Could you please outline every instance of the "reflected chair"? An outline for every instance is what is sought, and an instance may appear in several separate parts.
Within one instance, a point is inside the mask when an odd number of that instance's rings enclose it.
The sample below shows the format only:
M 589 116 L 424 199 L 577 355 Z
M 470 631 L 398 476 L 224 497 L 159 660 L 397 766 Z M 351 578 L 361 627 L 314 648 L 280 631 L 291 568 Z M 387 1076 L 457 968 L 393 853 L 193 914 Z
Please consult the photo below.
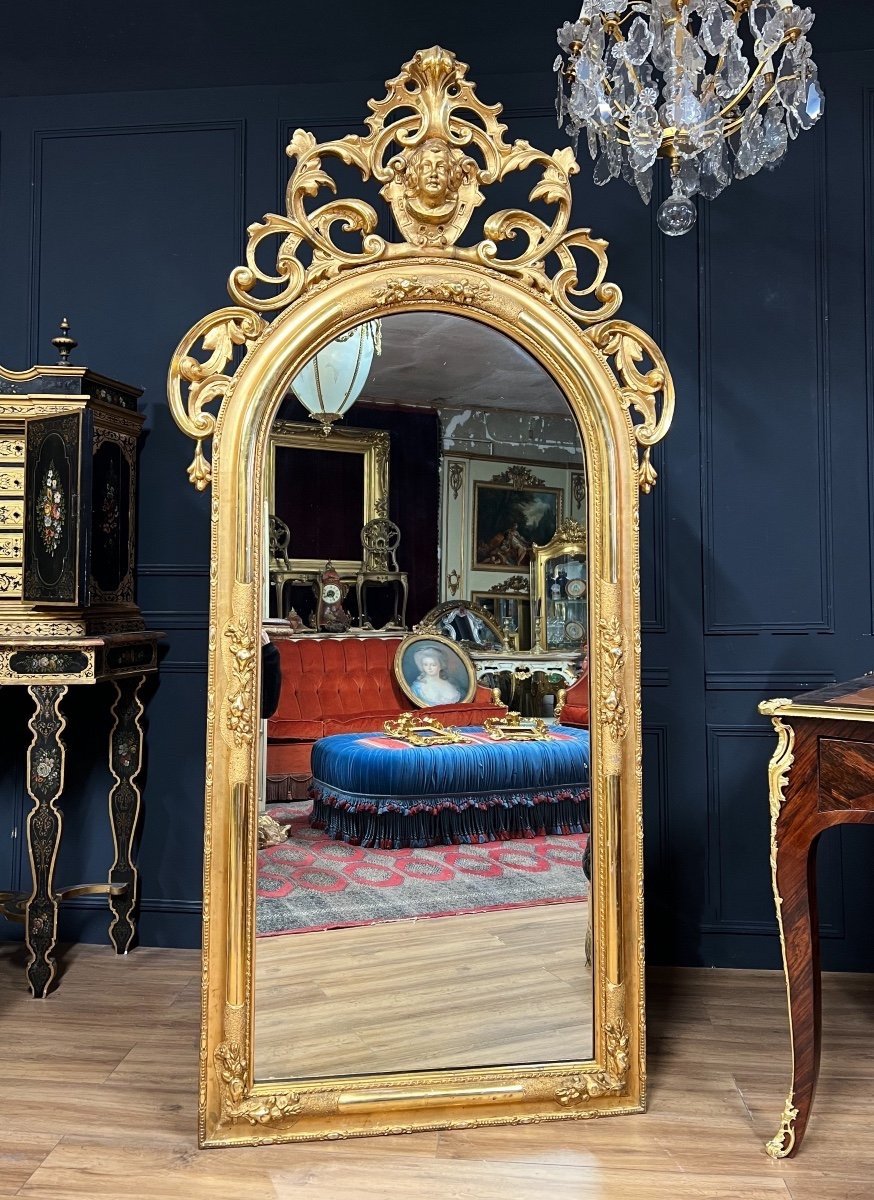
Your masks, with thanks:
M 290 530 L 286 523 L 271 513 L 269 517 L 269 579 L 276 595 L 276 615 L 282 619 L 285 615 L 283 608 L 283 599 L 285 583 L 298 577 L 288 556 L 288 550 L 290 539 Z
M 400 527 L 386 518 L 376 518 L 366 523 L 361 531 L 362 555 L 362 566 L 356 576 L 356 592 L 360 627 L 372 628 L 365 607 L 365 589 L 370 584 L 394 584 L 394 616 L 388 627 L 405 629 L 408 592 L 408 574 L 398 569 L 397 552 L 401 536 Z

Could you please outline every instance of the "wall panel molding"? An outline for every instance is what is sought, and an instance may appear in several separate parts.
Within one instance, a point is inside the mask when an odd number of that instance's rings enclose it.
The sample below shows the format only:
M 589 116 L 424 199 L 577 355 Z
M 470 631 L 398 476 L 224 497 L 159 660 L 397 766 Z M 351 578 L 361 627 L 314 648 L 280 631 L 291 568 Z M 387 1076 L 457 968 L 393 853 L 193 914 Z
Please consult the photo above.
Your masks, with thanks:
M 706 878 L 708 915 L 699 926 L 702 933 L 774 935 L 777 931 L 769 863 L 770 850 L 767 764 L 775 742 L 772 726 L 764 721 L 760 724 L 707 724 L 707 764 L 708 788 Z M 754 799 L 751 804 L 749 789 L 735 789 L 729 797 L 724 794 L 719 750 L 728 741 L 737 739 L 762 741 L 762 765 L 755 775 Z M 751 875 L 759 880 L 762 905 L 762 918 L 737 915 L 725 910 L 726 874 L 736 869 L 749 881 Z M 741 834 L 750 847 L 759 847 L 758 867 L 725 851 L 726 819 L 742 823 Z M 823 936 L 844 938 L 843 904 L 841 899 L 837 920 L 821 919 L 820 928 Z M 835 875 L 836 894 L 843 896 L 843 867 L 840 839 L 834 839 L 836 862 L 831 873 Z M 731 754 L 731 764 L 736 766 L 738 755 L 736 746 Z M 757 830 L 749 824 L 751 817 L 756 820 Z
M 713 433 L 714 400 L 713 373 L 713 316 L 714 308 L 711 223 L 707 204 L 699 204 L 699 378 L 702 430 L 702 479 L 704 599 L 704 634 L 717 635 L 769 632 L 790 633 L 834 633 L 830 423 L 828 289 L 829 281 L 826 137 L 821 129 L 815 136 L 815 168 L 810 177 L 814 192 L 812 237 L 804 239 L 814 270 L 814 291 L 817 306 L 815 356 L 818 419 L 816 423 L 818 474 L 816 480 L 798 480 L 798 486 L 815 487 L 818 498 L 819 536 L 819 613 L 805 620 L 720 620 L 714 615 L 721 586 L 715 570 L 719 556 L 714 525 L 717 508 L 714 492 L 715 482 L 712 466 L 718 455 Z M 765 510 L 761 520 L 766 523 L 775 519 Z M 774 541 L 780 541 L 781 530 L 774 526 Z M 791 428 L 787 424 L 787 454 Z
M 230 177 L 234 180 L 234 224 L 242 252 L 245 173 L 245 119 L 234 120 L 91 125 L 34 130 L 32 137 L 31 166 L 32 190 L 30 273 L 28 283 L 28 300 L 30 316 L 30 363 L 41 362 L 47 354 L 40 346 L 40 301 L 42 274 L 43 164 L 45 146 L 52 141 L 88 139 L 103 137 L 130 137 L 187 133 L 229 132 L 234 135 L 234 162 Z
M 871 616 L 870 632 L 874 635 L 874 476 L 874 390 L 874 264 L 871 259 L 874 245 L 874 87 L 863 88 L 864 222 L 864 241 L 867 252 L 863 255 L 865 296 L 864 301 L 865 383 L 867 425 L 867 459 L 869 542 L 869 612 Z
M 655 793 L 655 817 L 646 822 L 647 827 L 645 847 L 651 846 L 655 829 L 656 848 L 654 854 L 651 849 L 646 856 L 650 866 L 655 866 L 663 880 L 668 868 L 670 839 L 669 770 L 669 728 L 666 723 L 646 722 L 643 729 L 644 755 L 648 738 L 655 749 L 656 768 L 644 776 L 644 816 L 653 809 L 652 798 Z
M 772 692 L 815 690 L 835 682 L 834 672 L 824 671 L 799 671 L 748 671 L 742 672 L 708 671 L 705 676 L 705 688 L 711 691 L 737 691 Z

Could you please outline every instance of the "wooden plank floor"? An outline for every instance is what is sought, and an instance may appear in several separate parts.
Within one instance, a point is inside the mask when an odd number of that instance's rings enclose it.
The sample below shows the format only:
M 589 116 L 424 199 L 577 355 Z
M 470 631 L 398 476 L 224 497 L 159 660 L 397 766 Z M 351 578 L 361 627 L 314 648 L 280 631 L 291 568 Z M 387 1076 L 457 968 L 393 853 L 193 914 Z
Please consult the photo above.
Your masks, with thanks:
M 825 977 L 824 1071 L 807 1141 L 797 1162 L 774 1163 L 764 1155 L 761 1142 L 775 1130 L 788 1083 L 785 993 L 781 976 L 769 973 L 706 971 L 656 972 L 650 978 L 650 1112 L 644 1116 L 516 1128 L 475 1130 L 252 1149 L 197 1151 L 195 1140 L 195 1100 L 199 1005 L 199 959 L 196 952 L 140 949 L 121 960 L 102 947 L 77 947 L 66 952 L 60 989 L 41 1002 L 25 993 L 21 950 L 0 944 L 0 1021 L 4 1062 L 0 1080 L 0 1195 L 45 1200 L 288 1200 L 304 1195 L 310 1200 L 543 1200 L 687 1200 L 870 1200 L 874 1191 L 874 1139 L 870 1116 L 874 1079 L 874 978 L 848 975 Z
M 592 1058 L 592 974 L 585 964 L 586 902 L 537 906 L 261 938 L 256 943 L 255 992 L 255 1077 L 260 1079 L 372 1073 Z

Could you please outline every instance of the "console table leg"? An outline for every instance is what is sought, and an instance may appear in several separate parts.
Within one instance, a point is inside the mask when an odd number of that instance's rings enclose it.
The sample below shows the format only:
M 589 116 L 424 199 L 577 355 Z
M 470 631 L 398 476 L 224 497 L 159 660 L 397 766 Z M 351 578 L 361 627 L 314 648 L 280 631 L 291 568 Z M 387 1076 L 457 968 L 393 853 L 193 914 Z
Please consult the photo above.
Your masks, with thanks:
M 26 834 L 33 881 L 32 892 L 25 906 L 25 941 L 30 954 L 26 969 L 29 986 L 34 997 L 44 997 L 55 976 L 56 968 L 53 956 L 57 935 L 58 902 L 54 892 L 54 871 L 62 830 L 62 816 L 55 806 L 64 784 L 65 748 L 60 736 L 67 722 L 60 711 L 60 702 L 68 690 L 66 685 L 30 685 L 28 690 L 36 710 L 29 723 L 33 738 L 27 753 L 27 790 L 33 802 L 26 824 Z
M 115 859 L 109 874 L 109 885 L 125 885 L 123 893 L 109 896 L 109 904 L 113 917 L 109 930 L 109 936 L 118 954 L 125 953 L 130 949 L 136 933 L 135 914 L 138 886 L 138 873 L 133 864 L 133 844 L 141 803 L 140 791 L 135 782 L 142 766 L 143 732 L 140 722 L 144 709 L 139 694 L 145 675 L 139 675 L 112 682 L 117 697 L 112 708 L 113 726 L 110 735 L 109 762 L 111 772 L 116 781 L 109 794 L 109 813 L 115 849 Z
M 803 831 L 793 836 L 787 833 L 781 838 L 778 823 L 778 846 L 776 874 L 776 888 L 781 901 L 782 930 L 784 942 L 784 960 L 789 1008 L 792 1064 L 792 1081 L 779 1129 L 765 1148 L 773 1158 L 793 1157 L 800 1147 L 806 1130 L 815 1094 L 820 1064 L 821 1040 L 821 986 L 816 879 L 816 852 L 818 839 Z

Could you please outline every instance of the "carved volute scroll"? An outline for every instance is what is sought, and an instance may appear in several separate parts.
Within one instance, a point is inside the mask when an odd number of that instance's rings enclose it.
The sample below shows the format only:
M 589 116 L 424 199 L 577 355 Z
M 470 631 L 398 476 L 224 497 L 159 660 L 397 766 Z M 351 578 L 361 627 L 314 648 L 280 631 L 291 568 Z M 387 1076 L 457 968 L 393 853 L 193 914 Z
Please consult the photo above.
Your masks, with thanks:
M 510 278 L 589 329 L 585 336 L 615 374 L 618 395 L 637 421 L 634 435 L 643 449 L 639 485 L 648 492 L 655 481 L 649 448 L 667 432 L 673 411 L 673 386 L 660 350 L 646 334 L 626 322 L 612 320 L 621 305 L 621 289 L 607 281 L 607 243 L 586 229 L 570 230 L 571 178 L 579 169 L 569 146 L 548 154 L 521 140 L 507 143 L 499 105 L 482 104 L 467 77 L 467 66 L 437 46 L 417 52 L 388 87 L 384 99 L 369 101 L 368 132 L 319 144 L 311 133 L 295 130 L 286 153 L 297 162 L 286 189 L 286 214 L 270 214 L 250 226 L 245 265 L 233 269 L 227 287 L 234 306 L 222 308 L 199 321 L 179 344 L 171 362 L 168 384 L 170 406 L 178 426 L 197 443 L 188 478 L 202 491 L 212 474 L 202 448 L 214 433 L 216 416 L 207 406 L 228 394 L 235 372 L 226 373 L 236 347 L 247 353 L 269 327 L 264 314 L 277 313 L 340 273 L 383 262 L 439 256 L 486 268 Z M 523 209 L 504 209 L 485 219 L 480 240 L 466 246 L 458 245 L 483 198 L 483 189 L 529 167 L 541 173 L 528 196 L 555 209 L 551 224 Z M 358 168 L 364 180 L 377 180 L 404 240 L 390 243 L 376 232 L 379 218 L 373 206 L 360 199 L 339 197 L 314 207 L 306 207 L 323 191 L 336 192 L 336 185 L 324 162 L 333 158 Z M 420 296 L 423 285 L 412 270 L 410 279 L 391 285 L 383 303 L 429 298 L 473 303 L 483 284 L 453 285 L 460 295 Z M 272 267 L 258 262 L 262 243 L 279 238 Z M 334 240 L 335 229 L 361 236 L 359 249 Z M 513 256 L 499 256 L 499 249 L 521 240 L 522 248 Z M 646 355 L 652 368 L 642 373 L 637 366 Z

